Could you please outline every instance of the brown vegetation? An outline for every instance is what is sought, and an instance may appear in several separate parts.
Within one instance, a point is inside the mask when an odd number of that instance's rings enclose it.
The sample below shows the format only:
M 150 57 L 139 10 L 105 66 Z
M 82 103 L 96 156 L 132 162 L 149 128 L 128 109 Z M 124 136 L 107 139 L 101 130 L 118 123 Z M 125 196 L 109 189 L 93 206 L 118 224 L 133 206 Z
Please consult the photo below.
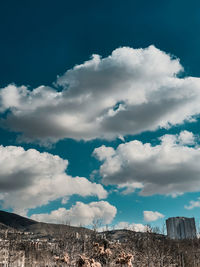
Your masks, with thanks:
M 71 228 L 68 225 L 68 228 L 60 228 L 59 230 L 50 232 L 33 232 L 19 231 L 12 228 L 3 227 L 0 231 L 0 266 L 19 267 L 34 267 L 38 266 L 45 267 L 65 266 L 72 267 L 122 267 L 200 267 L 200 239 L 177 241 L 168 239 L 166 236 L 148 231 L 145 233 L 139 233 L 128 230 L 115 230 L 102 233 L 81 228 Z

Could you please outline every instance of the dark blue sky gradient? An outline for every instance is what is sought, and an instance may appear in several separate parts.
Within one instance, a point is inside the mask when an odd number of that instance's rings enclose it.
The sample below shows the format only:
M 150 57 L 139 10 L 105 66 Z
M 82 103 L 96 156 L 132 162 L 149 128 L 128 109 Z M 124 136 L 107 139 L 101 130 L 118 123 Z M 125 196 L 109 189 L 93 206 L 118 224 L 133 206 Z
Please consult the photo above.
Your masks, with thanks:
M 11 1 L 7 0 L 0 3 L 0 32 L 1 36 L 0 49 L 0 71 L 1 75 L 0 86 L 4 86 L 9 83 L 13 82 L 19 85 L 23 84 L 30 85 L 34 87 L 43 84 L 48 85 L 55 81 L 57 75 L 61 74 L 69 68 L 86 60 L 95 52 L 105 57 L 114 49 L 120 46 L 143 47 L 153 44 L 159 48 L 176 56 L 181 58 L 181 63 L 185 66 L 186 74 L 196 76 L 200 76 L 200 70 L 198 66 L 200 59 L 199 46 L 200 48 L 200 37 L 199 33 L 200 19 L 200 2 L 194 0 L 190 1 L 164 0 L 142 0 L 138 1 L 130 0 L 100 0 L 71 1 L 61 0 Z

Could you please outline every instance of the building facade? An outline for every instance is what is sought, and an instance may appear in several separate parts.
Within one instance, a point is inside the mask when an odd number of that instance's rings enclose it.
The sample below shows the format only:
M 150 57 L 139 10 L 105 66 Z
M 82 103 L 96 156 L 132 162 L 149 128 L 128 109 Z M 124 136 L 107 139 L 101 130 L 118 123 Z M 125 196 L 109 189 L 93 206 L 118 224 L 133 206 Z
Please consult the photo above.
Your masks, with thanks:
M 171 217 L 173 218 L 169 218 L 166 220 L 167 232 L 167 236 L 171 239 L 180 239 L 178 240 L 187 239 L 192 239 L 196 238 L 196 229 L 195 222 L 194 218 L 178 217 Z

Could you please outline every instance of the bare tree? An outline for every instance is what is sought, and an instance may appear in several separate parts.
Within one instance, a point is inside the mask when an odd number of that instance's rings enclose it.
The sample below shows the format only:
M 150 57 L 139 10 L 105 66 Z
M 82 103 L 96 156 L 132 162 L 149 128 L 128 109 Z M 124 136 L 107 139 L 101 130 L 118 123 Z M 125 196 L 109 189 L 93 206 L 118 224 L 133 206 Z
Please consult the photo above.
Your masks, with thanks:
M 93 219 L 92 224 L 92 229 L 96 232 L 98 232 L 99 229 L 102 225 L 102 219 L 100 218 L 95 218 L 97 219 Z

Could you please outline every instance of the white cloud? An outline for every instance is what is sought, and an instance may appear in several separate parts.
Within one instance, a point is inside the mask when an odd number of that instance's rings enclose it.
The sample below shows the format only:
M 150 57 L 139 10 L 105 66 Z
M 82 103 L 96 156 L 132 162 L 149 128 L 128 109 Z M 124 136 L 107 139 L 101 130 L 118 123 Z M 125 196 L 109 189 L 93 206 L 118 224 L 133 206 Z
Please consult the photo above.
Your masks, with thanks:
M 144 220 L 147 222 L 150 222 L 155 221 L 159 219 L 164 217 L 164 215 L 156 211 L 143 211 Z
M 132 193 L 137 189 L 139 189 L 143 188 L 143 187 L 142 183 L 136 182 L 129 182 L 121 184 L 118 185 L 118 189 L 123 189 L 122 194 L 126 195 Z
M 137 232 L 146 232 L 148 230 L 148 226 L 141 224 L 132 223 L 124 222 L 118 222 L 120 223 L 116 224 L 114 228 L 117 229 L 124 229 L 131 230 Z
M 64 75 L 60 76 L 55 84 L 60 86 L 61 91 L 45 86 L 41 86 L 32 90 L 25 86 L 18 87 L 14 85 L 10 85 L 0 90 L 0 111 L 3 113 L 9 110 L 8 115 L 0 122 L 3 126 L 8 128 L 12 131 L 21 132 L 23 135 L 23 141 L 39 141 L 42 143 L 55 142 L 60 139 L 66 138 L 81 139 L 87 140 L 96 138 L 113 139 L 117 137 L 121 139 L 128 134 L 134 134 L 149 130 L 154 130 L 160 127 L 167 127 L 195 119 L 191 117 L 200 113 L 200 79 L 191 77 L 184 78 L 180 78 L 176 75 L 183 69 L 178 60 L 163 52 L 152 45 L 144 49 L 133 49 L 128 47 L 124 47 L 114 50 L 110 56 L 102 58 L 98 55 L 94 55 L 90 60 L 67 71 Z
M 190 210 L 197 207 L 200 207 L 200 198 L 199 196 L 198 200 L 194 201 L 192 199 L 189 203 L 189 205 L 185 205 L 184 208 Z
M 62 197 L 64 203 L 70 195 L 77 194 L 83 196 L 98 196 L 98 198 L 105 198 L 108 194 L 100 184 L 92 183 L 84 177 L 72 177 L 65 172 L 68 165 L 68 161 L 63 159 L 58 156 L 55 156 L 49 153 L 41 153 L 34 149 L 25 150 L 21 147 L 11 146 L 4 147 L 0 145 L 0 190 L 1 196 L 0 198 L 3 203 L 4 208 L 12 208 L 16 212 L 25 214 L 28 209 L 34 208 L 49 203 L 49 202 Z
M 188 143 L 188 138 L 183 141 L 183 136 L 185 136 L 186 132 L 184 132 L 179 135 L 165 135 L 160 138 L 160 143 L 154 146 L 149 143 L 143 143 L 137 140 L 136 140 L 121 144 L 114 150 L 110 154 L 111 148 L 103 146 L 95 149 L 93 155 L 102 162 L 99 170 L 104 184 L 114 184 L 120 187 L 126 184 L 134 185 L 134 183 L 139 183 L 141 186 L 140 194 L 144 195 L 163 194 L 175 196 L 187 192 L 200 191 L 200 148 L 197 144 L 194 146 L 188 146 L 183 143 Z M 193 140 L 192 133 L 187 133 L 191 140 Z
M 100 220 L 102 224 L 107 224 L 111 223 L 115 216 L 117 212 L 117 209 L 112 205 L 105 201 L 101 201 L 97 202 L 92 202 L 88 204 L 85 204 L 81 202 L 78 202 L 68 210 L 64 208 L 59 208 L 58 210 L 54 210 L 49 214 L 45 213 L 41 214 L 35 214 L 31 216 L 32 219 L 43 222 L 56 223 L 65 223 L 65 222 L 69 223 L 74 226 L 78 226 L 80 225 L 84 226 L 88 226 L 93 224 L 93 221 Z
M 181 132 L 179 136 L 179 142 L 184 145 L 194 145 L 195 143 L 195 137 L 193 133 L 185 130 Z

